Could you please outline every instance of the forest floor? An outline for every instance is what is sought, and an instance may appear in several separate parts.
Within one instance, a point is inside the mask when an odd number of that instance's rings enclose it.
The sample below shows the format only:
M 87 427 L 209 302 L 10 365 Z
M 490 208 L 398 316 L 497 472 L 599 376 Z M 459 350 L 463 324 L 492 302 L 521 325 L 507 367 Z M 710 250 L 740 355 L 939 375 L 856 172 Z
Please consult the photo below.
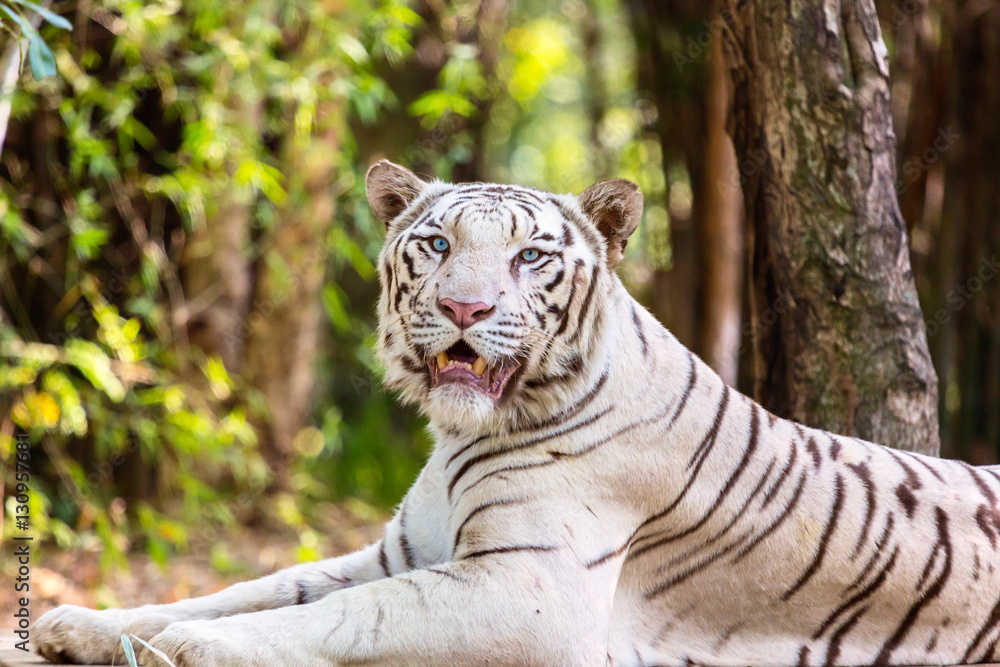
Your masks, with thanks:
M 101 548 L 61 550 L 54 544 L 42 544 L 33 554 L 30 573 L 32 621 L 59 604 L 74 604 L 93 608 L 116 607 L 132 607 L 144 604 L 173 602 L 185 598 L 210 594 L 239 581 L 260 577 L 296 563 L 300 540 L 295 530 L 278 527 L 234 527 L 211 542 L 195 541 L 187 553 L 172 555 L 162 568 L 144 551 L 134 550 L 128 554 L 128 569 L 103 574 L 100 565 Z M 320 535 L 316 548 L 324 558 L 351 552 L 380 538 L 383 523 L 352 511 L 345 505 L 332 505 L 323 509 L 323 524 L 313 527 Z M 10 558 L 1 558 L 0 566 L 0 617 L 9 619 L 15 608 L 14 577 L 16 564 Z M 2 546 L 5 552 L 12 546 L 8 543 Z

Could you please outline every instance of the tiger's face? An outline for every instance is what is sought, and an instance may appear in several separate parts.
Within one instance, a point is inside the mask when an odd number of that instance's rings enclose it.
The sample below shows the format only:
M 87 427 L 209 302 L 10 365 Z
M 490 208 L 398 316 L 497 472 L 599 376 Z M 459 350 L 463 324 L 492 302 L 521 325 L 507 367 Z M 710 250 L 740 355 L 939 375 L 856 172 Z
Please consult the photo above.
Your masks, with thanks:
M 369 170 L 368 197 L 375 214 L 387 223 L 387 238 L 378 261 L 381 284 L 379 353 L 386 369 L 386 385 L 401 392 L 404 400 L 417 402 L 433 421 L 443 426 L 464 430 L 506 418 L 523 418 L 540 409 L 552 408 L 553 397 L 566 389 L 592 354 L 601 304 L 611 282 L 611 272 L 641 214 L 641 196 L 633 184 L 619 180 L 595 185 L 579 198 L 515 186 L 475 183 L 454 185 L 423 181 L 398 165 L 382 161 Z M 627 212 L 624 228 L 618 221 Z

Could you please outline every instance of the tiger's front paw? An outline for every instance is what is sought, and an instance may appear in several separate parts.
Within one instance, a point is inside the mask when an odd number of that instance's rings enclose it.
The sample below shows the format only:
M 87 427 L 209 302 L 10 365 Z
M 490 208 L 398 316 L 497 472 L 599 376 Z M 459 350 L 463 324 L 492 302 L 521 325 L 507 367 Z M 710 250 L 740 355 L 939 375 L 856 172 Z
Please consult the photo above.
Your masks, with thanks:
M 132 620 L 128 611 L 115 609 L 98 611 L 73 605 L 62 605 L 46 613 L 33 626 L 33 637 L 37 652 L 51 662 L 94 664 L 110 664 L 120 648 L 120 636 Z
M 172 661 L 175 667 L 218 667 L 229 666 L 252 667 L 273 667 L 277 665 L 320 665 L 335 667 L 334 661 L 320 647 L 312 646 L 303 634 L 303 627 L 285 624 L 272 612 L 257 612 L 207 621 L 185 621 L 172 623 L 162 632 L 151 639 L 148 643 Z M 145 647 L 138 655 L 139 662 L 146 667 L 164 667 L 168 664 Z
M 217 667 L 227 665 L 276 665 L 285 662 L 279 656 L 269 655 L 267 647 L 260 644 L 266 638 L 259 635 L 255 637 L 229 622 L 211 621 L 186 621 L 172 624 L 147 642 L 171 660 L 176 667 Z M 144 648 L 137 656 L 140 663 L 145 666 L 164 667 L 168 664 L 148 649 Z

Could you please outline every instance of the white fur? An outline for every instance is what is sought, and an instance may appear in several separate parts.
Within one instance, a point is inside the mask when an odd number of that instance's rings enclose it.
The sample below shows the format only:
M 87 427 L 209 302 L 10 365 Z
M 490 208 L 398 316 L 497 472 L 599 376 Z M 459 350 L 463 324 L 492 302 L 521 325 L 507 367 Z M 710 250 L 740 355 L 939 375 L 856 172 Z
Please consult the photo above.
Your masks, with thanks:
M 37 622 L 34 635 L 43 654 L 109 663 L 121 632 L 136 632 L 184 665 L 709 665 L 872 664 L 936 664 L 995 659 L 1000 620 L 990 622 L 1000 596 L 1000 557 L 981 518 L 994 511 L 1000 487 L 995 471 L 896 452 L 860 440 L 831 435 L 775 418 L 724 383 L 633 301 L 604 263 L 604 243 L 572 198 L 522 190 L 546 202 L 533 218 L 534 232 L 561 236 L 569 214 L 572 238 L 565 265 L 580 261 L 586 267 L 550 297 L 568 308 L 570 323 L 557 335 L 561 319 L 532 320 L 531 291 L 552 278 L 510 268 L 529 232 L 512 230 L 512 205 L 485 195 L 478 213 L 453 202 L 476 187 L 432 183 L 410 205 L 442 224 L 453 238 L 448 260 L 418 259 L 417 278 L 404 280 L 413 290 L 396 310 L 388 270 L 404 271 L 405 236 L 418 231 L 420 218 L 392 224 L 381 259 L 380 346 L 389 384 L 427 411 L 438 445 L 379 543 L 349 556 L 298 566 L 203 598 L 123 612 L 60 607 Z M 413 354 L 412 339 L 422 340 L 429 356 L 447 348 L 462 336 L 432 306 L 441 297 L 497 303 L 496 316 L 467 330 L 466 340 L 492 361 L 518 350 L 525 355 L 517 391 L 498 406 L 467 388 L 429 389 Z M 528 381 L 567 373 L 551 386 L 529 387 Z M 511 338 L 490 337 L 506 320 Z

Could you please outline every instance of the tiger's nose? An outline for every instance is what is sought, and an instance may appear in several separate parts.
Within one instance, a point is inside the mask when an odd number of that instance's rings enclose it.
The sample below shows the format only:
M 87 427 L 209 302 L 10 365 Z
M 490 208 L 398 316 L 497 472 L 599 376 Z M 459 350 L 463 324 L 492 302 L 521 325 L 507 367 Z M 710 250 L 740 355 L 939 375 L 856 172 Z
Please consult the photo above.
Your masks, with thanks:
M 442 313 L 463 330 L 478 322 L 486 319 L 492 315 L 495 310 L 495 306 L 490 306 L 483 302 L 469 303 L 458 302 L 448 298 L 438 300 L 438 306 Z

